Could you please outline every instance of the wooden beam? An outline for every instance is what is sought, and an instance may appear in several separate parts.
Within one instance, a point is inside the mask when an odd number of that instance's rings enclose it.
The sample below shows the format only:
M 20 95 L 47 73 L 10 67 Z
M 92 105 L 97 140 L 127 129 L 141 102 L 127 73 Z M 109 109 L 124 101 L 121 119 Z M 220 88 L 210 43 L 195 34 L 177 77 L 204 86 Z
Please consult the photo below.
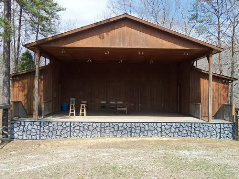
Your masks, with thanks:
M 38 118 L 38 101 L 39 85 L 39 65 L 41 54 L 40 50 L 38 48 L 36 56 L 36 63 L 35 68 L 36 66 L 35 75 L 35 97 L 34 112 L 34 118 L 37 122 Z
M 212 52 L 208 54 L 207 57 L 209 65 L 209 78 L 208 93 L 208 122 L 211 122 L 212 120 L 212 73 L 213 63 Z

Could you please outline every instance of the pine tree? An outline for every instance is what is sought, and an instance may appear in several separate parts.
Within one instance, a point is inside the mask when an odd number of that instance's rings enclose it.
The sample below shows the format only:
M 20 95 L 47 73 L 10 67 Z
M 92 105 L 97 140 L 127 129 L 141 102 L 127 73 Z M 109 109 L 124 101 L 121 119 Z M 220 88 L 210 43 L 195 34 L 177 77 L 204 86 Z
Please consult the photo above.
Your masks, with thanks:
M 34 68 L 34 63 L 32 54 L 27 50 L 27 51 L 23 53 L 20 59 L 18 68 L 19 70 L 20 71 L 32 69 Z
M 14 50 L 13 57 L 14 55 L 13 62 L 13 72 L 17 72 L 18 63 L 21 49 L 20 50 L 20 45 L 24 39 L 28 38 L 30 40 L 37 40 L 42 37 L 46 37 L 52 35 L 56 33 L 59 19 L 58 12 L 59 12 L 65 9 L 61 7 L 53 0 L 14 0 L 18 3 L 14 5 L 14 9 L 16 16 L 12 18 L 12 25 L 15 33 L 13 35 L 13 52 Z M 21 28 L 25 27 L 25 29 Z

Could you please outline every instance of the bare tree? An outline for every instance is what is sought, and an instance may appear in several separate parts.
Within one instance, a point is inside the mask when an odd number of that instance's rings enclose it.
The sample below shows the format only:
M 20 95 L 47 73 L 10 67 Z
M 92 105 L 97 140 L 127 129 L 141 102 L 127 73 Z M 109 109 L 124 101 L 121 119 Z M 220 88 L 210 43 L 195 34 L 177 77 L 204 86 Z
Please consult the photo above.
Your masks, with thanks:
M 13 64 L 13 72 L 17 72 L 18 70 L 18 64 L 19 60 L 20 52 L 22 32 L 22 26 L 23 10 L 21 5 L 17 5 L 19 4 L 15 2 L 17 1 L 12 1 L 12 6 L 11 21 L 13 29 L 12 39 L 13 59 L 12 58 Z M 16 21 L 18 22 L 15 22 Z
M 231 75 L 232 77 L 236 77 L 236 75 L 235 73 L 238 68 L 236 58 L 236 53 L 238 53 L 237 49 L 236 51 L 236 46 L 238 45 L 238 41 L 239 19 L 239 1 L 237 0 L 228 0 L 227 3 L 227 4 L 230 8 L 228 9 L 227 14 L 229 21 L 228 35 L 230 40 L 231 59 Z M 234 83 L 231 83 L 230 90 L 230 94 L 231 92 L 230 98 L 231 104 L 234 104 L 234 98 L 235 94 L 234 89 Z
M 160 25 L 164 26 L 168 28 L 173 29 L 176 22 L 177 12 L 177 8 L 171 5 L 174 4 L 174 0 L 110 0 L 108 6 L 110 11 L 115 15 L 126 13 L 135 15 L 142 19 L 147 20 Z
M 197 19 L 197 32 L 202 33 L 207 35 L 203 36 L 215 41 L 215 44 L 224 47 L 224 51 L 214 58 L 216 62 L 218 60 L 219 63 L 215 65 L 220 67 L 214 71 L 216 72 L 219 68 L 219 73 L 226 75 L 237 78 L 238 76 L 239 64 L 237 60 L 238 56 L 238 42 L 239 36 L 238 32 L 239 28 L 239 1 L 237 0 L 209 1 L 205 2 L 205 0 L 197 0 L 196 3 L 203 3 L 206 7 L 203 12 L 200 5 L 194 6 L 194 10 L 192 15 L 192 19 Z M 230 103 L 239 105 L 238 96 L 239 96 L 238 89 L 238 83 L 239 82 L 235 81 L 230 84 Z
M 226 36 L 227 29 L 229 28 L 227 12 L 231 7 L 227 6 L 227 1 L 229 0 L 216 0 L 212 1 L 204 0 L 196 0 L 194 4 L 193 4 L 190 21 L 196 23 L 196 32 L 206 40 L 210 42 L 215 42 L 216 46 L 223 47 L 223 44 L 227 41 Z M 223 70 L 222 65 L 222 58 L 221 54 L 219 54 L 218 63 L 219 68 L 219 72 L 221 75 Z
M 190 23 L 190 17 L 189 13 L 190 15 L 189 9 L 188 9 L 181 5 L 182 1 L 180 0 L 175 0 L 175 4 L 177 9 L 178 9 L 179 12 L 178 13 L 180 14 L 181 18 L 178 18 L 182 20 L 181 22 L 182 24 L 182 29 L 183 27 L 182 32 L 183 30 L 184 34 L 188 35 L 192 35 L 192 32 L 194 32 L 194 29 L 196 25 L 196 23 Z

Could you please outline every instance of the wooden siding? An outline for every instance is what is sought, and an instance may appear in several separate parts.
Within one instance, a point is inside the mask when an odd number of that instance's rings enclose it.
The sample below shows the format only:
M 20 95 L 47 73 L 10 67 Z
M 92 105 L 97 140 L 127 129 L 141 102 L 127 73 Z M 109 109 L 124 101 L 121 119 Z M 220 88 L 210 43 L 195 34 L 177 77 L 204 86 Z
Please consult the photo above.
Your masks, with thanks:
M 31 72 L 18 75 L 12 77 L 12 101 L 21 101 L 28 115 L 29 115 L 33 114 L 34 106 L 34 83 L 35 71 L 31 71 Z M 51 100 L 52 98 L 52 83 L 51 72 L 50 68 L 46 68 L 48 69 L 41 69 L 40 71 L 39 86 L 39 114 L 41 114 L 41 107 L 43 100 Z
M 191 62 L 186 62 L 184 63 L 180 63 L 182 64 L 178 65 L 178 90 L 179 106 L 179 113 L 186 115 L 190 114 L 189 113 L 190 99 L 190 70 Z
M 199 58 L 208 54 L 211 48 L 195 42 L 170 33 L 147 25 L 131 19 L 124 18 L 114 22 L 105 24 L 101 26 L 88 29 L 87 31 L 80 31 L 64 37 L 52 40 L 45 44 L 43 44 L 39 47 L 42 51 L 42 55 L 47 55 L 58 60 L 67 62 L 71 61 L 72 62 L 87 61 L 89 58 L 93 61 L 105 61 L 109 60 L 112 61 L 122 59 L 132 61 L 149 61 L 151 60 L 170 63 L 178 63 Z
M 12 79 L 12 96 L 11 100 L 14 101 L 21 101 L 26 110 L 27 114 L 32 114 L 33 108 L 33 103 L 34 93 L 33 95 L 34 89 L 34 72 L 29 72 L 31 73 L 26 73 L 21 75 L 15 76 Z
M 147 25 L 134 21 L 130 19 L 121 19 L 121 20 L 90 29 L 67 36 L 67 38 L 62 38 L 49 42 L 42 46 L 61 47 L 91 47 L 89 48 L 96 47 L 112 47 L 123 48 L 121 47 L 128 48 L 149 48 L 172 49 L 196 49 L 194 48 L 202 49 L 207 48 L 201 45 L 191 41 L 171 34 L 151 27 Z
M 189 41 L 186 44 L 193 43 L 200 45 L 199 44 L 207 48 L 213 49 L 214 54 L 222 51 L 222 49 L 213 45 L 204 42 L 185 35 L 176 32 L 158 25 L 148 22 L 128 14 L 122 14 L 122 15 L 110 18 L 90 25 L 79 28 L 63 33 L 50 37 L 33 42 L 29 44 L 26 44 L 26 47 L 35 50 L 35 47 L 41 45 L 45 44 L 46 45 L 52 42 L 52 41 L 56 41 L 60 39 L 67 39 L 71 36 L 75 34 L 78 34 L 85 31 L 88 31 L 101 28 L 102 30 L 106 27 L 111 26 L 115 27 L 115 23 L 125 21 L 137 24 L 143 26 L 145 26 L 152 30 L 157 30 L 167 34 L 171 37 L 174 36 L 175 38 L 179 38 L 179 42 L 181 39 Z M 109 31 L 106 31 L 105 34 L 108 35 Z M 99 35 L 101 37 L 105 35 L 101 33 L 101 36 Z M 160 47 L 160 44 L 156 44 L 156 45 Z M 136 36 L 136 39 L 138 39 L 138 36 Z M 144 29 L 140 29 L 140 31 L 142 30 Z
M 179 112 L 185 115 L 189 115 L 189 107 L 191 103 L 202 103 L 202 116 L 205 120 L 208 116 L 208 74 L 199 71 L 195 71 L 191 66 L 190 62 L 177 65 L 171 65 L 156 63 L 151 65 L 147 62 L 141 63 L 104 63 L 68 63 L 52 61 L 50 66 L 40 70 L 39 95 L 39 109 L 41 113 L 41 105 L 43 100 L 46 101 L 53 100 L 53 112 L 59 111 L 61 104 L 68 103 L 71 97 L 76 97 L 79 105 L 81 100 L 88 100 L 88 109 L 96 111 L 100 109 L 100 100 L 111 101 L 122 101 L 127 104 L 130 112 Z M 23 104 L 28 114 L 33 114 L 34 94 L 34 81 L 35 71 L 12 76 L 12 101 L 22 101 Z M 227 79 L 213 75 L 213 117 L 222 105 L 229 102 L 229 84 Z
M 145 62 L 146 63 L 134 63 L 130 64 L 108 63 L 97 64 L 89 63 L 62 63 L 61 68 L 61 104 L 68 103 L 71 97 L 75 97 L 77 101 L 86 100 L 88 101 L 88 108 L 94 110 L 100 110 L 100 100 L 109 101 L 122 101 L 128 105 L 130 111 L 157 112 L 161 111 L 164 112 L 177 112 L 177 73 L 176 66 L 171 65 L 153 64 L 151 65 Z
M 190 89 L 191 87 L 190 94 L 190 102 L 193 103 L 201 103 L 202 105 L 202 118 L 207 120 L 208 116 L 208 74 L 193 70 L 191 71 L 190 80 Z M 212 104 L 213 102 L 213 108 L 212 112 L 213 116 L 214 116 L 223 104 L 228 104 L 229 102 L 229 85 L 228 80 L 215 76 L 213 76 L 213 81 L 212 86 L 213 94 L 212 98 L 213 98 Z
M 59 80 L 60 76 L 60 63 L 57 61 L 52 60 L 51 63 L 53 64 L 51 65 L 52 71 L 52 91 L 48 91 L 52 93 L 52 98 L 53 104 L 52 102 L 53 107 L 52 105 L 53 112 L 57 112 L 60 111 L 60 96 L 61 92 L 60 87 L 60 81 L 59 83 L 60 79 Z

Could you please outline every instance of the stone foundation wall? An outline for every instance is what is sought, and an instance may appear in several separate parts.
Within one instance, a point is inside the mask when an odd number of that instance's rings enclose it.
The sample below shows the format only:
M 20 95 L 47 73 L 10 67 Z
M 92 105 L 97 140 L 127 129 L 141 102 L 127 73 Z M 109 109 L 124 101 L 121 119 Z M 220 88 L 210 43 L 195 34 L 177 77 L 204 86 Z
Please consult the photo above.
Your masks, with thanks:
M 50 121 L 52 122 L 44 121 L 37 122 L 31 121 L 11 121 L 11 139 L 29 139 L 33 140 L 42 139 L 74 138 L 84 138 L 107 137 L 182 137 L 205 138 L 232 139 L 234 139 L 235 135 L 235 124 L 231 123 L 177 123 L 173 122 L 167 123 L 164 122 L 160 123 L 118 123 L 98 123 L 90 122 L 92 123 L 78 122 L 58 122 Z

